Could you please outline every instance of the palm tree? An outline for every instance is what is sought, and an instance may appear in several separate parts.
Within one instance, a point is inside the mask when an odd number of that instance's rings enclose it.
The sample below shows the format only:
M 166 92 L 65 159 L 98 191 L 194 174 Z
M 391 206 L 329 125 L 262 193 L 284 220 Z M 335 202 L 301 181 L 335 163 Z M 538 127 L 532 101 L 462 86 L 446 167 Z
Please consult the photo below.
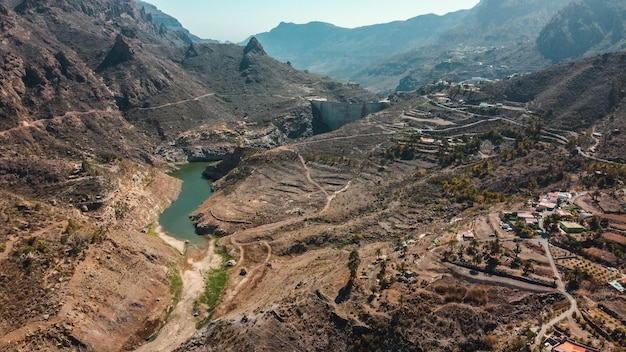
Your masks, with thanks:
M 598 202 L 600 197 L 601 197 L 601 191 L 600 193 L 599 189 L 595 189 L 592 193 L 591 195 L 593 199 L 594 202 Z
M 473 259 L 473 263 L 477 266 L 481 264 L 482 260 L 482 259 L 481 255 L 477 254 L 475 255 L 474 255 Z
M 359 266 L 361 261 L 360 258 L 358 251 L 355 249 L 350 253 L 349 258 L 348 267 L 350 271 L 350 277 L 353 281 L 356 278 Z
M 532 263 L 530 260 L 526 260 L 522 262 L 523 270 L 524 275 L 527 275 L 531 270 L 532 272 L 533 267 Z

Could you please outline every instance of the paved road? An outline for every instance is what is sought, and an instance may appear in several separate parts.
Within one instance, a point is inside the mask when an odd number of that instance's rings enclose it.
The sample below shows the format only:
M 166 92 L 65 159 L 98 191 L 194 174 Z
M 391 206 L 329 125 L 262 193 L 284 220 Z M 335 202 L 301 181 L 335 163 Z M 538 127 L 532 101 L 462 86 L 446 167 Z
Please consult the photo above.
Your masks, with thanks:
M 543 246 L 555 276 L 557 285 L 557 290 L 563 294 L 567 298 L 570 303 L 570 308 L 566 311 L 542 326 L 535 340 L 535 347 L 541 345 L 544 336 L 549 328 L 550 328 L 560 321 L 568 317 L 571 317 L 574 312 L 578 312 L 577 302 L 573 296 L 567 292 L 561 277 L 560 273 L 557 268 L 553 257 L 550 250 L 548 240 L 543 238 L 538 241 Z
M 530 291 L 549 292 L 553 292 L 554 289 L 550 287 L 534 284 L 510 278 L 503 277 L 495 275 L 487 275 L 481 272 L 475 275 L 471 274 L 469 269 L 450 263 L 445 263 L 444 265 L 459 275 L 460 275 L 472 280 L 493 284 L 499 284 Z

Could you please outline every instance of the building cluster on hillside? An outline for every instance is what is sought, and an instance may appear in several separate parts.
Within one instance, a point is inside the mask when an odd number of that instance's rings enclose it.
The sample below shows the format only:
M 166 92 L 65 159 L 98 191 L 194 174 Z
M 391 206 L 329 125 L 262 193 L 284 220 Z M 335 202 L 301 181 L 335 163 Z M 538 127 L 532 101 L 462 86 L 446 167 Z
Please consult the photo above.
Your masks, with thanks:
M 528 201 L 528 210 L 514 212 L 508 211 L 503 212 L 502 217 L 501 228 L 506 231 L 520 230 L 521 226 L 533 229 L 538 233 L 543 233 L 541 223 L 542 218 L 546 216 L 545 211 L 549 214 L 558 214 L 561 220 L 558 224 L 558 228 L 567 233 L 581 233 L 585 231 L 585 227 L 576 221 L 580 220 L 584 221 L 592 217 L 592 215 L 582 210 L 577 213 L 571 210 L 571 202 L 573 198 L 572 194 L 567 192 L 550 192 L 539 198 L 538 201 Z
M 542 211 L 546 210 L 551 211 L 557 208 L 560 204 L 568 202 L 572 199 L 571 193 L 565 192 L 561 192 L 555 191 L 557 192 L 551 192 L 540 198 L 537 207 L 537 211 Z

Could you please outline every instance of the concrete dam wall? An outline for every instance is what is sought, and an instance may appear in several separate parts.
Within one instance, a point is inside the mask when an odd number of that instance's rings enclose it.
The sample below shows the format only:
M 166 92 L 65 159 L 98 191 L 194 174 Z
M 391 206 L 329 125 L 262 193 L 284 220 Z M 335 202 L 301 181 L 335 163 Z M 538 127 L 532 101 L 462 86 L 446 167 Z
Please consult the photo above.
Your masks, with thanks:
M 389 107 L 388 103 L 383 102 L 369 103 L 347 103 L 331 102 L 319 100 L 312 100 L 311 103 L 313 111 L 313 129 L 315 134 L 323 133 L 335 130 L 346 124 L 360 119 L 370 114 L 381 111 Z

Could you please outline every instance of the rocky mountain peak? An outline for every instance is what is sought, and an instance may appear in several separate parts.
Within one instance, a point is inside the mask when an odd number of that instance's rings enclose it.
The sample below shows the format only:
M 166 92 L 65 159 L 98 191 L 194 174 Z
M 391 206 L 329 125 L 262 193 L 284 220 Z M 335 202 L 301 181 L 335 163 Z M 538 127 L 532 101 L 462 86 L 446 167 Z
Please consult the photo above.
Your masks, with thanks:
M 260 42 L 255 38 L 257 37 L 252 37 L 246 46 L 243 53 L 246 55 L 249 53 L 257 53 L 261 55 L 267 55 L 263 47 Z
M 247 71 L 253 66 L 255 62 L 257 62 L 259 57 L 267 56 L 266 52 L 258 40 L 254 37 L 252 37 L 244 49 L 243 53 L 243 57 L 239 68 L 241 72 Z

